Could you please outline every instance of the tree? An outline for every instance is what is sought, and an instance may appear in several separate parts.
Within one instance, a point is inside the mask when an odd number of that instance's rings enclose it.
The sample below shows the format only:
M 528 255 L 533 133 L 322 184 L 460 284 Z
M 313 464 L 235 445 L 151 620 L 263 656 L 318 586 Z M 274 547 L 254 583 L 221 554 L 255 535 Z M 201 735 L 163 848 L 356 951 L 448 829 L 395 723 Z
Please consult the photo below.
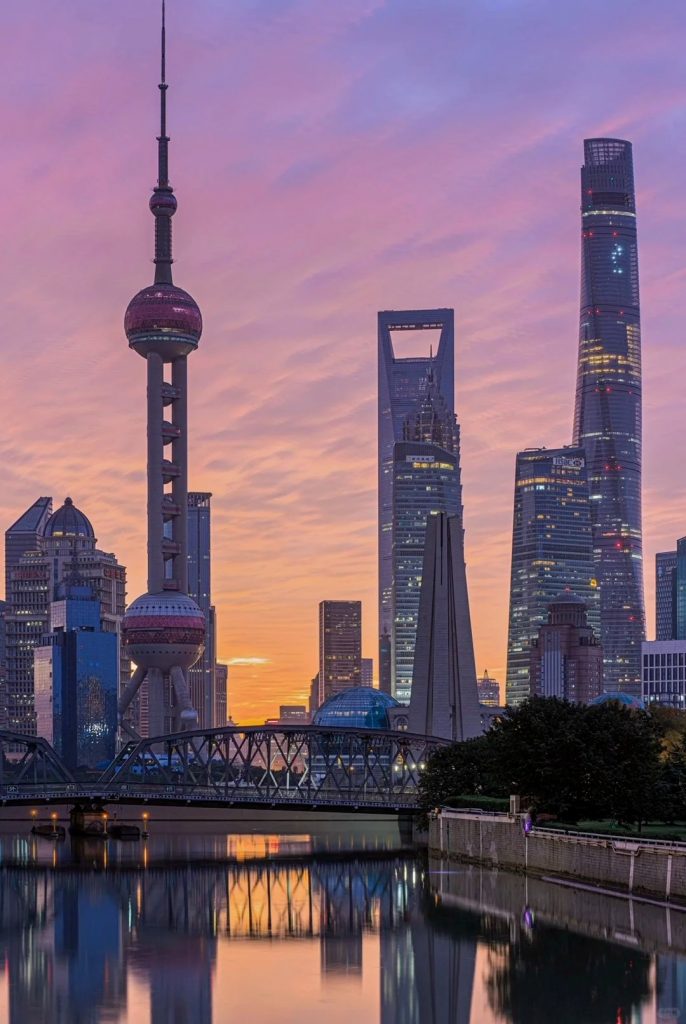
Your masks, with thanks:
M 428 811 L 458 796 L 485 794 L 492 796 L 507 795 L 507 792 L 501 793 L 491 770 L 491 754 L 488 736 L 483 736 L 439 748 L 432 754 L 420 778 L 420 803 L 423 810 Z

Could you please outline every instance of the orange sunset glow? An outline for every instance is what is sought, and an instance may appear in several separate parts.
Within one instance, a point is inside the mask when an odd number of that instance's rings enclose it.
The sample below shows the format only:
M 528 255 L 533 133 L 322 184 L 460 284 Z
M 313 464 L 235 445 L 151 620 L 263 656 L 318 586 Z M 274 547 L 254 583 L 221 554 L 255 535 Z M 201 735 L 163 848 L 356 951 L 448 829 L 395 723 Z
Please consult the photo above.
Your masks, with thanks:
M 185 5 L 184 30 L 172 36 L 168 61 L 171 176 L 180 207 L 174 221 L 175 279 L 192 293 L 203 312 L 204 333 L 190 364 L 190 488 L 212 492 L 213 600 L 218 612 L 218 659 L 229 663 L 229 712 L 237 723 L 261 722 L 285 703 L 305 703 L 317 663 L 317 605 L 323 598 L 363 601 L 363 653 L 377 668 L 377 310 L 454 307 L 456 407 L 460 428 L 466 552 L 477 665 L 504 683 L 515 452 L 527 447 L 571 442 L 579 293 L 579 174 L 584 136 L 618 135 L 633 141 L 636 170 L 644 366 L 643 526 L 648 636 L 653 636 L 654 555 L 685 533 L 682 299 L 685 278 L 681 224 L 686 211 L 682 181 L 686 138 L 677 5 L 668 5 L 648 40 L 641 5 L 628 5 L 619 24 L 610 5 L 593 6 L 593 39 L 571 4 L 558 11 L 554 49 L 534 4 L 443 4 L 429 25 L 414 4 L 390 17 L 382 0 L 267 7 L 204 2 Z M 0 266 L 3 293 L 0 522 L 4 531 L 38 495 L 52 495 L 56 508 L 68 494 L 93 522 L 99 546 L 127 565 L 129 600 L 146 590 L 145 369 L 127 346 L 122 317 L 130 297 L 152 279 L 153 223 L 147 204 L 155 172 L 157 3 L 122 0 L 115 6 L 26 0 L 6 12 L 0 50 L 6 83 L 0 102 L 4 129 Z M 608 32 L 614 39 L 614 67 L 595 59 Z M 663 69 L 648 93 L 638 85 L 654 66 Z

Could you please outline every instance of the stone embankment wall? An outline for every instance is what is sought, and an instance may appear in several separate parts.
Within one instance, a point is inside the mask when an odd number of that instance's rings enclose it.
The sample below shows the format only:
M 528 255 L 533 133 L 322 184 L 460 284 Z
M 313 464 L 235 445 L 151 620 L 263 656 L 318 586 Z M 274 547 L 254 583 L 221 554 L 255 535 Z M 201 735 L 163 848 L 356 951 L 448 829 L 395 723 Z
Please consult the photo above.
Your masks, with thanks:
M 431 818 L 429 830 L 429 849 L 431 853 L 546 878 L 573 879 L 619 891 L 646 895 L 669 901 L 686 902 L 686 845 L 650 844 L 610 837 L 588 837 L 535 829 L 525 836 L 520 816 L 478 814 L 444 811 Z
M 515 932 L 526 923 L 526 910 L 531 911 L 536 922 L 543 922 L 584 935 L 626 944 L 647 952 L 686 955 L 686 907 L 658 903 L 656 899 L 647 900 L 623 898 L 605 891 L 578 887 L 578 882 L 570 881 L 565 884 L 558 884 L 536 877 L 464 863 L 460 870 L 445 870 L 445 861 L 433 856 L 429 860 L 429 874 L 432 890 L 444 905 L 506 919 Z

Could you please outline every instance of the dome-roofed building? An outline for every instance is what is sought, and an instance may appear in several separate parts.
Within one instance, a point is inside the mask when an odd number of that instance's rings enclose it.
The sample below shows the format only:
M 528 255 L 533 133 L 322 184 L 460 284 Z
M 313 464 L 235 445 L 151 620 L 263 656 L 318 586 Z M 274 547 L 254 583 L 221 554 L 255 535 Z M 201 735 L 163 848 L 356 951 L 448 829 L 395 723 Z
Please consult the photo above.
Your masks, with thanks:
M 645 709 L 644 702 L 639 698 L 626 692 L 610 691 L 601 694 L 588 703 L 592 706 L 601 705 L 610 702 L 614 702 L 633 709 Z
M 71 497 L 66 497 L 63 505 L 50 516 L 44 528 L 44 538 L 74 538 L 95 539 L 94 530 L 87 516 L 75 506 Z
M 313 720 L 315 726 L 327 728 L 359 728 L 389 730 L 392 726 L 389 714 L 389 709 L 400 707 L 400 703 L 390 695 L 370 687 L 352 687 L 329 698 L 315 713 Z

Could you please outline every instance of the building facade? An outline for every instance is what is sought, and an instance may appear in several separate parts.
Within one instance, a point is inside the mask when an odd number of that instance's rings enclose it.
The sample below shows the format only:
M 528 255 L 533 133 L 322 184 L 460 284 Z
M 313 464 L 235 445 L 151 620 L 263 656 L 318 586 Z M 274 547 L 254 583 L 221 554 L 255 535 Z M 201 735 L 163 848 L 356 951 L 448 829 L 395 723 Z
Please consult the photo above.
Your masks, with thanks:
M 99 550 L 92 525 L 86 516 L 67 498 L 62 506 L 49 517 L 43 526 L 43 532 L 36 540 L 37 547 L 24 553 L 10 572 L 6 629 L 6 700 L 8 727 L 21 733 L 36 734 L 34 698 L 34 651 L 40 645 L 42 636 L 49 632 L 50 605 L 57 596 L 58 589 L 74 571 L 91 587 L 99 604 L 102 631 L 118 636 L 126 599 L 126 568 L 119 564 L 114 554 Z M 129 662 L 122 651 L 118 663 L 120 681 L 123 686 L 129 675 Z
M 402 703 L 410 703 L 427 524 L 430 515 L 442 512 L 462 519 L 461 487 L 459 453 L 459 432 L 455 415 L 448 407 L 440 392 L 435 374 L 429 367 L 427 390 L 403 424 L 403 440 L 394 444 L 393 479 L 392 607 L 391 656 L 393 695 Z
M 675 579 L 675 638 L 680 639 L 686 639 L 686 537 L 677 540 Z
M 11 572 L 19 563 L 24 554 L 37 549 L 39 540 L 43 535 L 44 528 L 53 510 L 51 497 L 45 496 L 38 498 L 5 533 L 5 597 L 9 601 Z
M 573 442 L 586 450 L 594 541 L 595 576 L 599 583 L 601 636 L 604 658 L 604 683 L 606 690 L 641 695 L 641 644 L 645 635 L 642 554 L 641 485 L 641 344 L 638 257 L 632 146 L 622 139 L 585 139 L 584 146 L 585 163 L 581 170 L 581 290 L 578 365 Z
M 490 707 L 500 707 L 500 689 L 499 682 L 488 674 L 488 670 L 485 669 L 483 676 L 478 678 L 477 681 L 479 704 Z
M 189 669 L 189 683 L 193 705 L 198 710 L 198 727 L 209 727 L 220 722 L 215 720 L 216 615 L 211 596 L 211 492 L 188 492 L 188 592 L 204 613 L 206 625 L 206 639 L 203 654 L 196 664 Z
M 662 641 L 644 641 L 642 645 L 642 698 L 646 706 L 653 703 L 686 711 L 686 639 L 675 639 Z
M 482 732 L 477 686 L 464 553 L 462 518 L 439 513 L 431 516 L 427 525 L 411 700 L 409 704 L 409 730 L 414 733 L 439 737 L 454 741 L 461 741 L 475 737 Z
M 394 689 L 393 669 L 394 653 L 393 561 L 394 525 L 394 460 L 396 443 L 403 441 L 406 421 L 417 409 L 428 388 L 431 373 L 448 410 L 454 413 L 454 312 L 450 309 L 387 311 L 378 313 L 378 508 L 380 688 L 390 694 Z M 393 334 L 439 330 L 440 334 L 436 354 L 406 357 L 396 356 L 393 345 Z
M 568 589 L 584 601 L 588 610 L 588 624 L 599 635 L 599 601 L 593 554 L 592 530 L 585 453 L 581 448 L 566 447 L 558 449 L 532 449 L 518 453 L 516 459 L 506 689 L 506 704 L 520 705 L 533 693 L 530 667 L 532 643 L 540 627 L 547 621 L 549 603 L 561 592 Z
M 228 665 L 224 663 L 218 662 L 215 665 L 215 726 L 221 728 L 227 724 L 228 720 Z
M 373 685 L 373 658 L 361 658 L 361 686 L 372 687 Z
M 587 704 L 603 692 L 603 654 L 596 635 L 588 624 L 586 603 L 581 598 L 570 592 L 563 592 L 549 606 L 547 622 L 539 627 L 538 636 L 532 641 L 531 662 L 531 674 L 534 693 L 538 696 L 557 697 L 576 703 Z
M 37 734 L 47 740 L 71 770 L 81 767 L 95 768 L 99 763 L 111 761 L 115 757 L 117 728 L 117 704 L 119 685 L 119 640 L 117 634 L 103 631 L 101 606 L 91 587 L 77 579 L 58 587 L 58 599 L 50 604 L 49 629 L 34 652 L 34 692 Z
M 655 595 L 656 603 L 655 614 L 656 640 L 667 640 L 676 639 L 676 617 L 677 551 L 657 553 L 655 567 Z
M 332 696 L 347 689 L 360 686 L 361 674 L 361 601 L 322 601 L 319 606 L 319 662 L 317 707 L 319 707 Z

